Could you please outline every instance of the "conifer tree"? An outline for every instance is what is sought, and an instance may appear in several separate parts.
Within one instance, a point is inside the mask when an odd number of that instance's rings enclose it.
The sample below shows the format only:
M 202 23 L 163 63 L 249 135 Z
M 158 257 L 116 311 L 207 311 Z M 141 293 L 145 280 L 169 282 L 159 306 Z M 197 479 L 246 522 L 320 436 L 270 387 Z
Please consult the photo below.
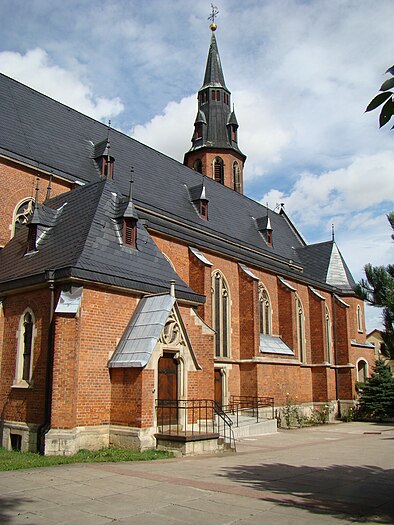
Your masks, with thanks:
M 375 364 L 374 371 L 370 378 L 366 379 L 365 383 L 358 385 L 360 394 L 359 403 L 359 407 L 360 415 L 370 417 L 374 419 L 381 420 L 388 417 L 394 417 L 394 379 L 388 365 L 382 360 L 378 360 Z

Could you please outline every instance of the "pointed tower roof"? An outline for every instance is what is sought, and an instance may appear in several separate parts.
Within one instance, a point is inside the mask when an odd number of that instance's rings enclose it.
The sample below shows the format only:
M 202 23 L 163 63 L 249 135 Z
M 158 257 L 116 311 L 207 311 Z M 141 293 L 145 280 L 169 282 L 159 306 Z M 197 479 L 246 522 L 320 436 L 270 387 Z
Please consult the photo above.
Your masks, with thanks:
M 208 87 L 221 87 L 227 89 L 225 82 L 218 49 L 215 34 L 212 32 L 211 40 L 206 67 L 203 85 L 200 89 L 200 91 Z
M 231 110 L 231 93 L 226 86 L 216 39 L 214 32 L 216 29 L 216 24 L 211 24 L 211 29 L 212 33 L 205 72 L 203 84 L 199 90 L 197 115 L 194 123 L 195 127 L 195 132 L 192 139 L 192 146 L 188 153 L 198 150 L 205 149 L 219 149 L 232 150 L 242 157 L 243 161 L 247 158 L 239 149 L 237 137 L 233 130 L 238 129 L 238 124 L 234 109 Z
M 347 265 L 341 254 L 335 241 L 331 240 L 298 248 L 296 251 L 301 261 L 305 266 L 309 275 L 318 280 L 346 292 L 354 290 L 355 286 L 355 282 Z

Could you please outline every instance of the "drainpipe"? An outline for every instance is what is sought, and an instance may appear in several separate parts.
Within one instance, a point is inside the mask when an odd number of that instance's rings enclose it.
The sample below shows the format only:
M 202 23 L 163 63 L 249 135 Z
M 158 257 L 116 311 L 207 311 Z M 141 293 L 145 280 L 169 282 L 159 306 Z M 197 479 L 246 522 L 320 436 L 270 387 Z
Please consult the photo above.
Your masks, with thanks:
M 55 280 L 55 270 L 46 270 L 46 280 L 47 280 L 50 292 L 50 301 L 49 320 L 48 333 L 47 358 L 45 380 L 45 390 L 44 413 L 44 421 L 38 430 L 38 452 L 43 455 L 45 451 L 45 434 L 50 430 L 52 398 L 52 382 L 53 362 L 54 340 L 54 318 L 55 296 L 55 288 L 54 284 Z
M 337 325 L 335 299 L 335 294 L 336 293 L 332 292 L 332 298 L 333 320 L 333 332 L 334 348 L 335 370 L 335 383 L 336 395 L 338 410 L 338 418 L 341 418 L 341 410 L 339 396 L 339 380 L 338 373 L 337 346 Z
M 2 448 L 3 444 L 3 439 L 4 425 L 5 413 L 5 409 L 9 401 L 6 399 L 4 403 L 0 417 L 0 448 Z

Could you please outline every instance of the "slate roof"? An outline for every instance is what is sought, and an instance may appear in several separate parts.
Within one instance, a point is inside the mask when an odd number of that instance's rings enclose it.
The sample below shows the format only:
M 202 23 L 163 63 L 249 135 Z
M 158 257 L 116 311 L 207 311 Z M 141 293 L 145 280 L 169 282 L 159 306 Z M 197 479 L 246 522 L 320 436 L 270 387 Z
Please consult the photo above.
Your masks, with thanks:
M 212 32 L 210 45 L 208 55 L 205 73 L 204 78 L 203 85 L 200 89 L 200 91 L 208 87 L 219 87 L 227 89 L 225 82 L 219 54 L 216 39 L 215 34 Z
M 307 246 L 296 250 L 301 261 L 307 269 L 308 274 L 318 281 L 340 289 L 350 291 L 355 288 L 355 283 L 350 271 L 337 246 L 334 240 Z
M 311 246 L 304 250 L 306 244 L 284 212 L 278 213 L 269 212 L 273 234 L 273 247 L 268 246 L 256 225 L 256 219 L 267 215 L 266 207 L 206 177 L 204 183 L 209 200 L 209 221 L 199 217 L 191 200 L 189 189 L 201 184 L 201 174 L 115 130 L 110 130 L 111 156 L 115 159 L 114 178 L 118 192 L 128 196 L 130 166 L 134 167 L 133 202 L 140 219 L 145 219 L 147 228 L 173 236 L 196 248 L 219 252 L 247 265 L 260 267 L 313 284 L 328 285 L 325 272 L 331 256 L 328 249 L 315 249 Z M 99 175 L 94 159 L 94 146 L 107 139 L 108 131 L 107 126 L 0 74 L 0 154 L 57 175 L 67 180 L 88 183 L 97 183 Z M 101 248 L 106 239 L 100 236 L 81 253 L 81 245 L 76 246 L 65 230 L 63 240 L 54 251 L 54 260 L 63 266 L 67 261 L 74 262 L 79 255 L 79 275 L 94 271 L 112 282 L 124 278 L 111 273 L 114 268 L 113 261 L 106 257 L 99 261 L 93 261 L 92 248 Z M 98 198 L 96 192 L 107 185 L 99 183 L 87 185 L 85 199 L 76 206 L 76 212 L 99 231 L 98 221 L 93 221 L 95 211 L 91 201 Z M 35 271 L 42 271 L 43 267 L 49 268 L 43 254 L 31 256 L 31 265 Z M 7 249 L 20 254 L 23 240 L 19 234 Z M 59 203 L 68 201 L 69 210 L 74 199 L 67 196 L 57 198 Z M 24 275 L 31 271 L 18 262 L 18 270 Z M 135 283 L 142 279 L 138 265 L 135 270 Z M 9 267 L 13 278 L 17 278 L 16 268 Z M 157 276 L 154 272 L 151 278 L 154 283 Z M 88 235 L 81 224 L 81 233 Z M 144 228 L 139 235 L 147 235 Z M 42 263 L 34 263 L 33 257 Z M 89 269 L 88 260 L 92 265 Z
M 48 201 L 39 207 L 40 213 L 59 210 L 56 221 L 37 240 L 37 251 L 26 254 L 28 226 L 20 227 L 15 236 L 0 253 L 0 290 L 3 291 L 19 285 L 43 282 L 46 278 L 45 270 L 55 270 L 55 279 L 74 277 L 89 281 L 124 287 L 145 293 L 162 293 L 168 291 L 171 279 L 176 281 L 176 292 L 178 297 L 196 303 L 204 302 L 204 298 L 194 293 L 177 275 L 151 238 L 141 221 L 137 221 L 137 244 L 136 248 L 123 245 L 121 231 L 123 223 L 120 219 L 129 207 L 129 202 L 119 194 L 116 183 L 111 180 L 103 179 L 58 196 Z

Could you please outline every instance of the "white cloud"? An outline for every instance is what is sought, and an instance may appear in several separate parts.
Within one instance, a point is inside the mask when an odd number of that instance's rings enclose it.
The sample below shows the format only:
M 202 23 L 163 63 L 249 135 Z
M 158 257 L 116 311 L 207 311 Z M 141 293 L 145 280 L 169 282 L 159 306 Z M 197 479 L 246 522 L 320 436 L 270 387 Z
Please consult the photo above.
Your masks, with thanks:
M 162 114 L 156 115 L 153 119 L 146 123 L 137 125 L 128 132 L 133 138 L 158 150 L 182 162 L 185 152 L 190 148 L 191 144 L 190 140 L 193 133 L 193 124 L 197 109 L 195 95 L 183 98 L 180 102 L 170 102 L 164 109 Z
M 19 53 L 8 51 L 0 52 L 0 70 L 5 74 L 83 113 L 99 120 L 107 120 L 123 111 L 124 107 L 118 96 L 111 99 L 95 96 L 87 82 L 79 77 L 76 73 L 69 71 L 51 63 L 50 59 L 46 51 L 40 48 L 36 48 L 28 51 L 23 55 Z
M 354 212 L 358 212 L 386 202 L 392 204 L 394 197 L 394 179 L 392 175 L 394 163 L 394 153 L 390 151 L 384 151 L 371 155 L 365 155 L 354 159 L 348 166 L 318 174 L 307 172 L 302 173 L 294 185 L 287 193 L 273 188 L 260 199 L 262 203 L 268 202 L 272 208 L 279 201 L 283 201 L 289 214 L 295 218 L 301 226 L 311 224 L 317 225 L 328 219 L 333 222 L 342 222 L 342 217 L 350 217 L 346 222 L 346 227 L 351 230 L 357 229 L 358 225 L 354 218 Z

